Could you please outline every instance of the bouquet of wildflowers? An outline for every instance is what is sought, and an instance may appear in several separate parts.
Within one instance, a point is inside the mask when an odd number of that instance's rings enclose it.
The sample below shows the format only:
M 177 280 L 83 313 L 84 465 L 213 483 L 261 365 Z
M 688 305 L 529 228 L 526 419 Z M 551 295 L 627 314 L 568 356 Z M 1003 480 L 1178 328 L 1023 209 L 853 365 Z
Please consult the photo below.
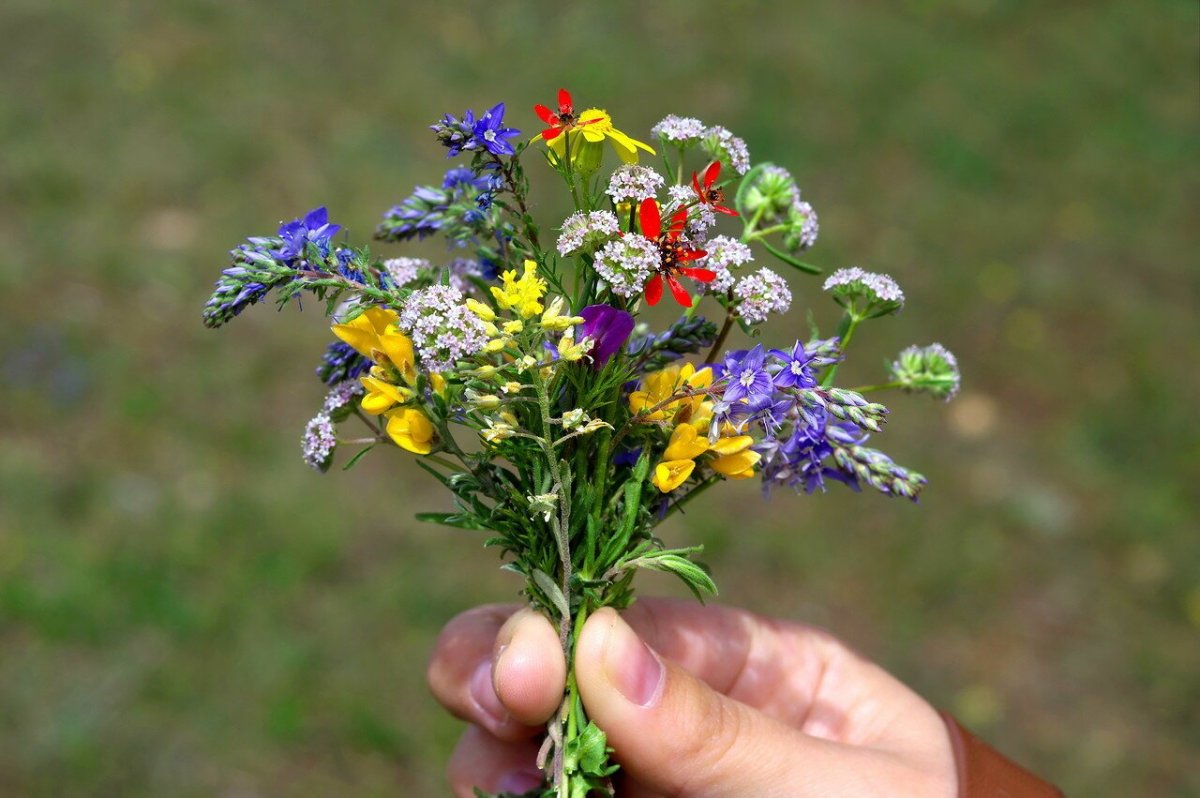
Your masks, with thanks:
M 955 358 L 939 344 L 903 349 L 880 384 L 848 391 L 832 383 L 860 324 L 901 311 L 905 297 L 891 277 L 854 268 L 836 270 L 822 288 L 844 310 L 836 330 L 824 339 L 815 330 L 783 349 L 723 350 L 735 325 L 750 337 L 793 304 L 787 280 L 761 260 L 806 273 L 821 271 L 800 258 L 817 241 L 818 217 L 787 170 L 770 163 L 751 164 L 745 142 L 724 128 L 672 115 L 652 127 L 653 146 L 619 131 L 607 112 L 593 107 L 576 114 L 570 93 L 560 90 L 556 107 L 533 107 L 545 128 L 528 139 L 505 123 L 504 103 L 481 115 L 445 116 L 431 130 L 456 162 L 437 185 L 422 186 L 383 215 L 374 238 L 394 244 L 441 234 L 453 258 L 443 264 L 406 256 L 385 258 L 341 240 L 323 207 L 236 248 L 202 316 L 214 328 L 271 295 L 281 307 L 306 292 L 323 302 L 334 336 L 317 370 L 329 393 L 303 434 L 303 459 L 322 472 L 340 449 L 356 447 L 345 468 L 376 448 L 401 448 L 449 492 L 456 510 L 418 514 L 422 520 L 485 533 L 523 583 L 523 596 L 555 624 L 569 663 L 577 630 L 596 608 L 629 606 L 636 572 L 644 567 L 677 575 L 699 597 L 717 590 L 695 547 L 667 548 L 654 527 L 723 481 L 760 478 L 765 490 L 785 486 L 811 493 L 835 482 L 916 501 L 926 480 L 867 443 L 886 421 L 888 408 L 865 395 L 892 387 L 950 399 L 960 383 Z M 613 771 L 604 733 L 589 721 L 570 677 L 559 712 L 549 724 L 539 763 L 547 776 L 543 796 L 610 795 Z M 546 232 L 531 213 L 527 167 L 531 157 L 540 176 L 562 181 L 576 211 Z M 660 303 L 678 305 L 680 316 L 664 330 L 652 331 L 637 316 Z M 611 172 L 602 167 L 610 146 L 619 162 Z

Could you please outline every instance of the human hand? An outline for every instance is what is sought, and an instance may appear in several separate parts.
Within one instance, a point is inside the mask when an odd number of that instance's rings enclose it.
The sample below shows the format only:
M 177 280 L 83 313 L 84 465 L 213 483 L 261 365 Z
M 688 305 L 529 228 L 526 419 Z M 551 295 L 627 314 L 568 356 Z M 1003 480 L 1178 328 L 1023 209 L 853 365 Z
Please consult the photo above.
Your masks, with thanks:
M 618 796 L 680 796 L 685 798 L 843 796 L 910 796 L 952 798 L 956 793 L 955 764 L 946 726 L 935 710 L 912 690 L 826 632 L 797 623 L 764 618 L 737 609 L 658 599 L 641 599 L 622 615 L 604 608 L 589 617 L 579 638 L 575 673 L 586 712 L 606 734 L 621 769 L 616 787 Z M 485 605 L 457 616 L 441 632 L 427 674 L 433 694 L 452 714 L 472 724 L 462 736 L 447 769 L 456 796 L 473 796 L 472 788 L 520 793 L 538 786 L 543 779 L 535 764 L 539 736 L 563 697 L 566 669 L 556 630 L 543 615 L 511 605 Z

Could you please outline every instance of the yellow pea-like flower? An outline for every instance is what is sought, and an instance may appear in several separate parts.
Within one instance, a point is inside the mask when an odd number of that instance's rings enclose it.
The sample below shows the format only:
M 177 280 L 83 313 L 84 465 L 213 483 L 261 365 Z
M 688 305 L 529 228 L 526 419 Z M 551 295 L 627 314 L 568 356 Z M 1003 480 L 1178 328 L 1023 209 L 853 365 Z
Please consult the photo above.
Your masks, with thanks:
M 667 493 L 677 488 L 685 482 L 695 469 L 695 460 L 685 459 L 661 462 L 656 466 L 650 481 L 663 493 Z
M 387 421 L 386 430 L 390 438 L 400 447 L 418 454 L 428 454 L 432 449 L 432 443 L 434 436 L 434 427 L 426 415 L 420 410 L 413 408 L 399 408 L 386 414 Z

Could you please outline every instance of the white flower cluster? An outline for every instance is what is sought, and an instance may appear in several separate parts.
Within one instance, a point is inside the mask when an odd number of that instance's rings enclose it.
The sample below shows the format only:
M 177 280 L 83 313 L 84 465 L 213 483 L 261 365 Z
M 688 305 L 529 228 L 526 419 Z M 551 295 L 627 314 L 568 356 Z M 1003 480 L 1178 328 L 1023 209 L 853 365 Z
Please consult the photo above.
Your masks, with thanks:
M 705 125 L 699 120 L 694 118 L 677 116 L 672 114 L 665 117 L 651 129 L 652 135 L 683 146 L 690 146 L 698 142 L 705 135 Z
M 383 266 L 387 273 L 395 283 L 397 288 L 403 287 L 415 281 L 418 277 L 420 271 L 432 269 L 432 263 L 424 258 L 398 257 L 384 261 Z
M 655 197 L 658 190 L 665 181 L 662 175 L 652 168 L 635 164 L 624 164 L 616 169 L 611 176 L 607 192 L 615 204 L 625 201 L 639 203 L 645 199 Z
M 882 302 L 902 306 L 905 300 L 904 294 L 893 278 L 885 274 L 868 272 L 858 267 L 838 269 L 824 283 L 823 290 L 832 292 L 836 295 L 851 297 L 858 295 L 865 296 L 869 302 Z
M 336 438 L 334 426 L 328 414 L 324 410 L 307 423 L 302 441 L 302 454 L 306 463 L 316 470 L 324 470 L 336 445 Z
M 661 258 L 657 244 L 638 234 L 628 234 L 618 239 L 610 242 L 596 253 L 594 268 L 609 285 L 616 294 L 626 298 L 638 295 L 655 270 L 661 266 Z
M 564 257 L 582 251 L 591 252 L 619 235 L 620 227 L 618 219 L 612 212 L 602 210 L 588 213 L 576 212 L 564 221 L 557 243 L 558 253 Z
M 736 136 L 726 128 L 719 126 L 713 126 L 704 131 L 704 145 L 707 151 L 715 158 L 729 165 L 740 175 L 744 175 L 750 170 L 750 160 L 747 146 L 744 140 Z
M 706 293 L 724 294 L 733 286 L 735 279 L 732 270 L 753 261 L 752 251 L 748 245 L 734 238 L 722 235 L 710 239 L 705 246 L 707 253 L 706 257 L 698 262 L 697 266 L 711 270 L 717 275 L 713 281 L 702 287 Z
M 739 279 L 733 289 L 734 297 L 738 300 L 737 309 L 738 315 L 749 324 L 759 324 L 765 321 L 770 313 L 785 313 L 790 307 L 792 296 L 788 283 L 778 274 L 767 268 L 761 268 L 756 272 Z
M 464 305 L 464 294 L 451 286 L 435 285 L 414 292 L 409 298 L 400 314 L 399 327 L 411 337 L 420 359 L 428 370 L 438 372 L 449 369 L 458 361 L 482 351 L 489 339 L 484 322 Z

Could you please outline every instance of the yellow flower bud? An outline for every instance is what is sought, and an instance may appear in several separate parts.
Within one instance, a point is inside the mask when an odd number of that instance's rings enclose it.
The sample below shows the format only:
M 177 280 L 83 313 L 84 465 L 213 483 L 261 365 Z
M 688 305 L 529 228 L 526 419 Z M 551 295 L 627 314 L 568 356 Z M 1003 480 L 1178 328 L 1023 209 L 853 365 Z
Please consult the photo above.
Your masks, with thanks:
M 495 320 L 496 314 L 490 306 L 473 298 L 468 298 L 465 303 L 468 309 L 482 320 L 488 322 Z

